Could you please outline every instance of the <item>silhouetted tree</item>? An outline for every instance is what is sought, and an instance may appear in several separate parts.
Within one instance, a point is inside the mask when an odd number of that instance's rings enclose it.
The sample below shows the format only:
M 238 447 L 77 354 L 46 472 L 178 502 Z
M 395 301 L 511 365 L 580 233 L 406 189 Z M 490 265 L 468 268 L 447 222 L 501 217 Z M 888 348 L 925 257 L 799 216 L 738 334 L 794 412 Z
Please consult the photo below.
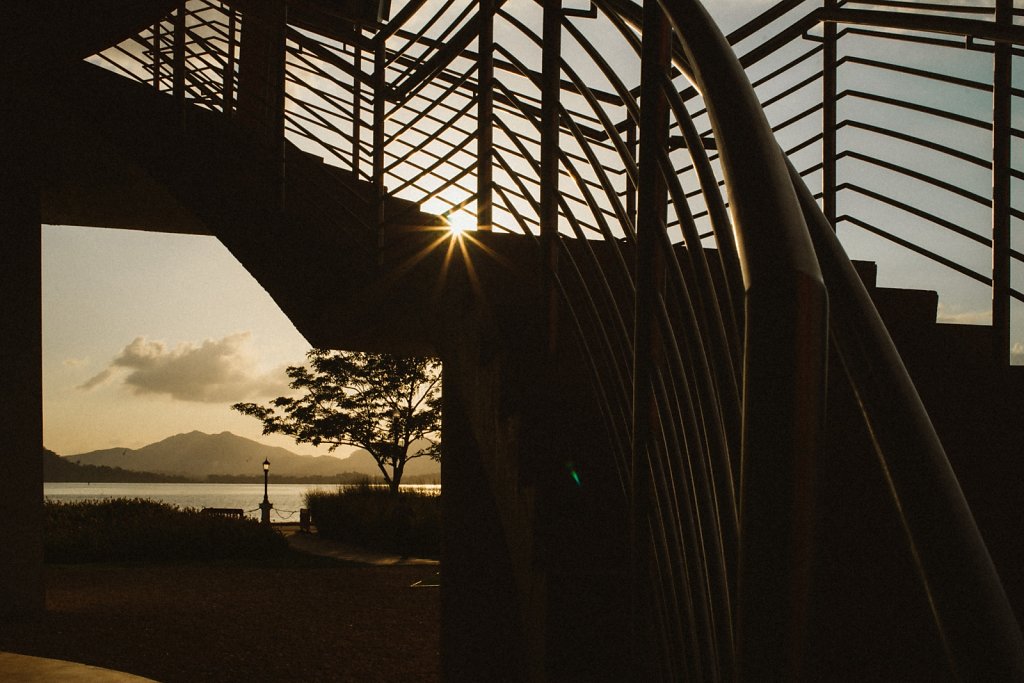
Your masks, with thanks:
M 287 367 L 291 388 L 302 393 L 298 398 L 278 397 L 266 407 L 251 403 L 233 404 L 233 409 L 262 420 L 264 434 L 278 433 L 290 436 L 298 443 L 328 444 L 330 452 L 341 445 L 361 447 L 371 454 L 392 492 L 397 492 L 407 463 L 412 459 L 426 457 L 439 461 L 441 414 L 440 389 L 440 362 L 429 358 L 405 358 L 382 354 L 351 352 L 336 352 L 314 349 L 307 352 L 308 366 Z

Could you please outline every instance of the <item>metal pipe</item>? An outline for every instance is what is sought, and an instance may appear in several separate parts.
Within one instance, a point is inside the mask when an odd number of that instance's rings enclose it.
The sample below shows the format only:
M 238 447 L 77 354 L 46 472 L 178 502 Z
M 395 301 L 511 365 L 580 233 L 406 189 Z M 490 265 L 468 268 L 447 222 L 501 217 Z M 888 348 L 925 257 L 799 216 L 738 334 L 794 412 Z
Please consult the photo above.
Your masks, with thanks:
M 892 496 L 913 551 L 915 564 L 949 660 L 951 678 L 958 680 L 1024 680 L 1024 642 L 1001 583 L 935 430 L 899 355 L 860 278 L 805 186 L 789 167 L 831 295 L 833 339 L 863 415 Z
M 815 482 L 824 423 L 827 322 L 827 297 L 799 203 L 794 193 L 786 164 L 742 67 L 702 6 L 694 0 L 663 0 L 678 35 L 691 77 L 704 95 L 728 186 L 746 293 L 742 452 L 740 494 L 740 542 L 739 593 L 735 616 L 740 680 L 774 680 L 802 678 L 803 647 L 807 635 L 809 570 L 813 533 Z
M 652 461 L 658 449 L 656 432 L 659 418 L 654 386 L 657 368 L 661 365 L 662 346 L 657 313 L 664 286 L 665 268 L 658 232 L 665 229 L 667 210 L 667 187 L 660 168 L 660 156 L 668 143 L 669 109 L 662 88 L 670 65 L 671 37 L 669 26 L 659 5 L 654 2 L 644 3 L 641 61 L 640 155 L 638 173 L 637 242 L 633 374 L 633 433 L 630 472 L 631 549 L 632 553 L 632 658 L 639 678 L 652 679 L 656 670 L 648 670 L 654 660 L 673 661 L 667 654 L 652 658 L 652 648 L 657 639 L 651 631 L 650 615 L 655 613 L 653 602 L 657 593 L 649 584 L 654 568 L 651 527 L 654 510 Z
M 637 208 L 637 190 L 636 183 L 633 178 L 626 174 L 626 213 L 635 225 Z M 635 160 L 636 156 L 638 143 L 637 134 L 637 125 L 633 123 L 627 127 L 627 147 Z

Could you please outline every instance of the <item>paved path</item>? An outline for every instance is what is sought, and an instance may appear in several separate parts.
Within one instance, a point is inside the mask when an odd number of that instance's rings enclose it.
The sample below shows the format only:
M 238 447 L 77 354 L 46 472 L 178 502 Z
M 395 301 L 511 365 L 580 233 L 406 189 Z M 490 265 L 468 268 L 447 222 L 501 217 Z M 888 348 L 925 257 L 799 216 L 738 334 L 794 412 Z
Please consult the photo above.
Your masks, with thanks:
M 154 683 L 151 679 L 141 677 L 130 674 L 67 661 L 29 656 L 4 652 L 0 652 L 0 680 L 14 683 Z
M 435 566 L 440 564 L 437 560 L 391 555 L 368 550 L 335 541 L 324 539 L 315 534 L 302 532 L 298 525 L 274 525 L 284 535 L 292 548 L 302 552 L 336 558 L 340 560 L 380 566 L 401 565 L 412 565 Z

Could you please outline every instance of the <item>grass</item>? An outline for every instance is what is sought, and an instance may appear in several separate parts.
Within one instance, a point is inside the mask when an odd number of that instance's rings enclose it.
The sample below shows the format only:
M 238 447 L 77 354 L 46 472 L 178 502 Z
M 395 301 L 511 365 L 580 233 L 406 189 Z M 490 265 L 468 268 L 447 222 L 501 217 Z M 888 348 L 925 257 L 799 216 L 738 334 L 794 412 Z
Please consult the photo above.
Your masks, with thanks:
M 258 681 L 439 681 L 439 590 L 415 587 L 436 578 L 436 568 L 364 566 L 290 551 L 281 535 L 252 521 L 220 517 L 151 501 L 122 499 L 100 502 L 46 503 L 46 613 L 0 630 L 0 650 L 85 663 L 139 674 L 168 683 L 204 681 L 223 683 Z
M 438 495 L 414 491 L 402 491 L 395 495 L 385 487 L 365 483 L 332 491 L 318 490 L 306 494 L 305 503 L 319 534 L 325 538 L 336 540 L 383 552 L 437 559 L 440 555 L 441 529 L 441 501 Z
M 362 566 L 321 559 L 307 564 L 237 560 L 197 563 L 70 564 L 45 566 L 47 612 L 39 618 L 0 628 L 0 650 L 73 661 L 135 673 L 166 683 L 285 681 L 323 682 L 439 681 L 439 590 L 409 587 L 433 575 L 434 568 L 399 566 Z
M 208 514 L 192 508 L 185 508 L 143 499 L 114 499 L 105 501 L 45 502 L 45 558 L 48 563 L 207 561 L 213 560 L 264 559 L 284 556 L 290 552 L 285 539 L 254 520 L 231 518 Z

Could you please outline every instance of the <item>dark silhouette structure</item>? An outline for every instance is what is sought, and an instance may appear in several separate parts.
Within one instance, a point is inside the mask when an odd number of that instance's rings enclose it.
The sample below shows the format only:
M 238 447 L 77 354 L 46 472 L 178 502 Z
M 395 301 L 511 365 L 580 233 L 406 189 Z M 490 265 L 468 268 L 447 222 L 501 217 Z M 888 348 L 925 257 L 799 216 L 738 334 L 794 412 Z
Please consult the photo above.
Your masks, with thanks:
M 39 223 L 50 222 L 216 235 L 269 292 L 308 340 L 317 347 L 437 355 L 444 362 L 443 668 L 449 680 L 786 680 L 799 678 L 1020 680 L 1024 675 L 1020 516 L 1023 375 L 1008 364 L 1013 263 L 1010 227 L 1023 217 L 1011 191 L 1024 172 L 1014 155 L 1012 68 L 1024 42 L 1011 0 L 989 6 L 784 0 L 725 38 L 694 0 L 595 0 L 587 8 L 551 0 L 373 4 L 319 0 L 194 0 L 164 3 L 94 0 L 56 11 L 4 8 L 3 106 L 7 108 L 2 179 L 3 370 L 11 406 L 4 414 L 6 520 L 0 604 L 6 611 L 40 608 Z M 874 264 L 850 262 L 835 229 L 882 241 L 897 270 L 945 273 L 922 291 L 876 287 Z M 938 287 L 991 287 L 992 326 L 936 325 Z M 461 210 L 474 214 L 479 230 L 457 237 L 445 227 Z

